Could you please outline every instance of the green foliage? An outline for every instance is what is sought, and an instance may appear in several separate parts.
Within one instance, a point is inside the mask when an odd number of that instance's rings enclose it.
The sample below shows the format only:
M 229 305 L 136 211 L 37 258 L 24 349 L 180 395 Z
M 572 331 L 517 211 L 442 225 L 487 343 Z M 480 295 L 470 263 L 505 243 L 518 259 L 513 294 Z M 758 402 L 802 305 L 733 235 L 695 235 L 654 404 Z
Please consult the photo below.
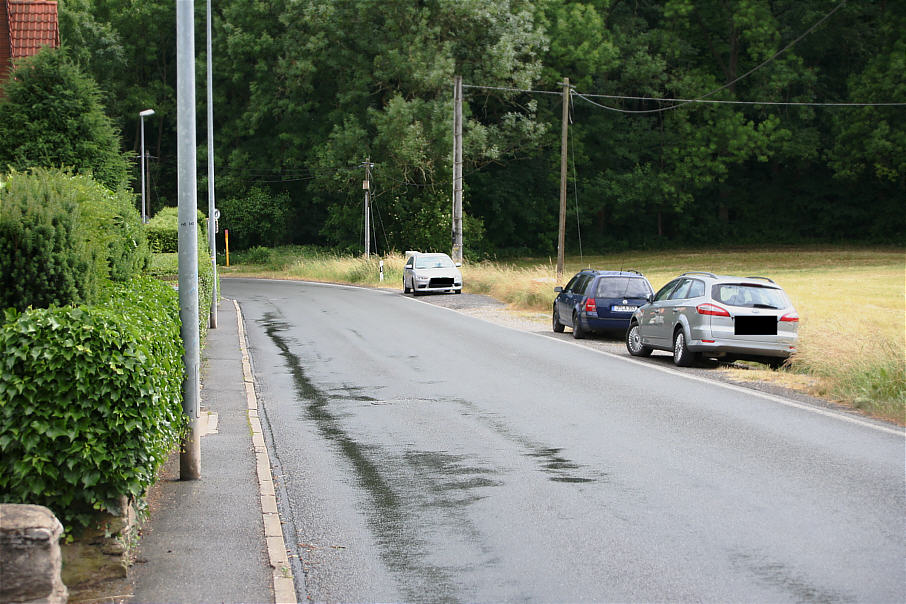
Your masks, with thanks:
M 154 253 L 178 253 L 179 224 L 177 207 L 165 207 L 156 213 L 149 221 L 146 228 L 147 236 L 150 248 Z M 199 210 L 197 216 L 198 233 L 197 237 L 199 248 L 207 244 L 207 221 L 204 213 Z
M 45 49 L 34 56 L 17 62 L 15 68 L 3 87 L 5 98 L 0 99 L 0 167 L 24 170 L 34 167 L 68 167 L 81 174 L 89 175 L 115 191 L 128 185 L 128 162 L 120 148 L 120 138 L 110 119 L 105 115 L 101 100 L 101 93 L 96 83 L 68 58 L 63 50 Z
M 176 253 L 178 250 L 178 208 L 174 207 L 165 207 L 158 212 L 147 222 L 146 231 L 150 249 L 155 253 Z
M 906 140 L 902 107 L 859 108 L 681 104 L 638 97 L 785 102 L 897 102 L 905 97 L 906 3 L 817 0 L 731 0 L 727 2 L 582 0 L 504 0 L 401 2 L 242 1 L 219 1 L 214 21 L 215 160 L 218 167 L 218 199 L 245 200 L 254 187 L 289 199 L 258 225 L 262 238 L 241 242 L 245 226 L 231 228 L 234 248 L 286 242 L 358 249 L 362 236 L 362 162 L 370 157 L 376 238 L 380 250 L 440 245 L 449 250 L 449 225 L 447 220 L 451 183 L 452 78 L 459 73 L 467 86 L 464 99 L 465 218 L 474 217 L 487 230 L 484 242 L 465 237 L 465 246 L 500 253 L 554 254 L 558 208 L 561 96 L 502 89 L 557 91 L 564 76 L 581 92 L 629 98 L 597 98 L 609 111 L 573 96 L 570 117 L 568 247 L 578 251 L 579 229 L 585 250 L 690 246 L 700 242 L 901 241 L 906 234 L 902 200 L 906 195 Z M 175 199 L 174 12 L 164 4 L 114 0 L 62 0 L 61 35 L 109 94 L 113 114 L 123 132 L 132 132 L 127 148 L 138 149 L 137 112 L 155 107 L 156 199 Z M 231 206 L 229 214 L 238 218 L 244 210 Z M 204 7 L 196 3 L 200 23 Z
M 93 302 L 97 285 L 107 280 L 125 281 L 142 272 L 148 264 L 150 256 L 138 213 L 133 207 L 131 194 L 123 190 L 115 193 L 87 176 L 73 175 L 53 169 L 34 169 L 28 173 L 13 173 L 0 190 L 0 280 L 3 286 L 0 292 L 0 308 L 12 307 L 23 310 L 29 306 L 42 307 Z
M 199 304 L 199 331 L 202 342 L 204 342 L 208 323 L 209 311 L 214 293 L 214 269 L 207 246 L 199 245 L 198 256 L 198 266 L 199 282 L 198 286 Z M 176 287 L 178 283 L 178 253 L 160 253 L 153 254 L 147 274 Z
M 184 423 L 181 407 L 181 390 L 184 372 L 180 339 L 177 295 L 170 287 L 145 276 L 105 291 L 106 301 L 100 305 L 32 310 L 19 314 L 9 311 L 0 332 L 0 494 L 0 501 L 44 504 L 53 510 L 69 532 L 87 525 L 95 511 L 114 508 L 121 496 L 139 497 L 154 480 L 155 473 L 179 439 Z
M 44 171 L 31 174 L 14 174 L 5 182 L 0 181 L 0 308 L 13 308 L 23 310 L 29 307 L 42 307 L 90 302 L 95 299 L 98 285 L 106 276 L 104 246 L 91 238 L 91 234 L 82 218 L 82 212 L 68 176 Z
M 220 228 L 229 230 L 231 247 L 241 250 L 257 246 L 275 246 L 285 242 L 290 236 L 287 220 L 290 204 L 290 198 L 285 192 L 274 195 L 259 187 L 253 187 L 244 197 L 223 200 L 217 205 L 221 212 Z
M 141 224 L 141 218 L 134 205 L 134 196 L 124 189 L 114 192 L 97 182 L 86 176 L 75 176 L 70 178 L 68 185 L 81 210 L 81 219 L 91 236 L 92 241 L 105 249 L 106 271 L 110 279 L 116 281 L 125 281 L 142 273 L 150 263 L 150 252 L 145 232 Z

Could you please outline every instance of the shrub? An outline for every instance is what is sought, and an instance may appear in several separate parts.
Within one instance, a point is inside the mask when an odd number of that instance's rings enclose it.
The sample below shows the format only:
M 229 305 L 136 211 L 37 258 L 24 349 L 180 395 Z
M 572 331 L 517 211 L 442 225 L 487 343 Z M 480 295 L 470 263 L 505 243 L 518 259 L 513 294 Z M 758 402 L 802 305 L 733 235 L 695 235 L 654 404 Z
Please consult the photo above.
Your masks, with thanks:
M 151 251 L 157 253 L 178 253 L 178 207 L 166 207 L 159 210 L 147 225 L 147 235 Z M 204 214 L 199 210 L 197 214 L 198 234 L 198 242 L 199 248 L 207 244 L 207 222 Z
M 89 235 L 81 219 L 81 211 L 67 177 L 46 172 L 15 174 L 5 183 L 0 183 L 0 309 L 11 307 L 21 311 L 29 307 L 86 303 L 94 300 L 98 284 L 105 276 L 104 250 Z
M 275 246 L 286 242 L 289 236 L 287 221 L 291 200 L 286 192 L 274 195 L 258 187 L 253 187 L 244 198 L 227 199 L 220 202 L 221 217 L 220 221 L 221 227 L 230 231 L 230 240 L 234 249 L 241 250 L 257 246 Z
M 96 510 L 113 510 L 122 496 L 135 497 L 142 495 L 182 434 L 185 422 L 181 408 L 181 390 L 184 374 L 176 292 L 168 286 L 147 276 L 105 291 L 106 301 L 100 305 L 32 310 L 19 314 L 9 310 L 0 332 L 0 501 L 37 503 L 51 508 L 70 532 L 88 525 Z
M 200 336 L 203 342 L 204 340 L 208 323 L 209 311 L 213 297 L 214 271 L 208 248 L 199 245 L 198 263 L 199 283 L 199 323 Z M 147 274 L 175 286 L 178 280 L 178 253 L 166 253 L 164 254 L 154 254 Z
M 0 189 L 0 280 L 3 286 L 0 295 L 0 308 L 12 307 L 23 310 L 29 306 L 42 307 L 93 302 L 97 286 L 108 279 L 124 281 L 140 273 L 148 264 L 150 255 L 139 215 L 132 205 L 132 195 L 124 190 L 114 193 L 88 176 L 74 176 L 56 169 L 34 169 L 28 173 L 13 173 Z
M 150 248 L 155 253 L 176 253 L 178 250 L 178 208 L 174 207 L 166 207 L 157 212 L 149 221 L 146 228 L 147 236 Z
M 142 227 L 140 214 L 134 207 L 134 195 L 124 190 L 113 192 L 91 178 L 82 176 L 75 176 L 70 178 L 70 184 L 81 210 L 81 214 L 91 236 L 105 251 L 106 268 L 110 279 L 117 281 L 125 281 L 142 273 L 150 263 L 150 252 L 145 232 Z

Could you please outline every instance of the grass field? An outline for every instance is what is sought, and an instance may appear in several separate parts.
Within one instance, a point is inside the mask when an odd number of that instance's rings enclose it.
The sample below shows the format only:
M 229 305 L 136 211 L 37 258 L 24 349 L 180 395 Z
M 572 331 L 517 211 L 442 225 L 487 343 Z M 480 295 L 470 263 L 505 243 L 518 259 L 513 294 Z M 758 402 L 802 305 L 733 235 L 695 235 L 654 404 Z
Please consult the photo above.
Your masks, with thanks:
M 567 259 L 562 282 L 582 268 L 639 270 L 647 276 L 656 290 L 680 272 L 695 270 L 747 276 L 754 275 L 770 277 L 785 289 L 801 316 L 799 350 L 786 370 L 774 372 L 757 365 L 754 371 L 731 370 L 734 379 L 771 381 L 847 404 L 870 414 L 904 423 L 906 412 L 906 250 L 890 248 L 791 247 L 754 250 L 728 249 L 699 251 L 635 252 Z M 299 248 L 259 249 L 235 257 L 241 264 L 222 270 L 222 274 L 247 275 L 378 285 L 378 260 L 337 256 Z M 487 294 L 510 304 L 511 309 L 549 311 L 557 281 L 554 260 L 529 258 L 505 262 L 468 263 L 463 267 L 465 291 Z M 401 287 L 404 257 L 398 254 L 384 258 L 385 286 Z

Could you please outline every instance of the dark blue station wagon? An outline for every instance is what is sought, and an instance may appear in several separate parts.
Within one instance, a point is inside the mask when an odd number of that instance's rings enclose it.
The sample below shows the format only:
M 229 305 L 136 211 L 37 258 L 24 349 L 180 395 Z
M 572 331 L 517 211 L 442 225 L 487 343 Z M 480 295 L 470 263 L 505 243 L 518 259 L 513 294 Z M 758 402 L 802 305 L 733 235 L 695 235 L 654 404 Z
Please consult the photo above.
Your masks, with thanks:
M 653 294 L 653 290 L 648 280 L 640 273 L 633 270 L 615 271 L 598 271 L 589 269 L 578 272 L 568 283 L 565 288 L 557 287 L 554 291 L 559 293 L 553 304 L 552 317 L 552 327 L 554 332 L 563 332 L 565 327 L 571 327 L 575 338 L 580 339 L 590 332 L 611 331 L 625 331 L 635 310 L 639 307 L 647 303 L 647 298 Z

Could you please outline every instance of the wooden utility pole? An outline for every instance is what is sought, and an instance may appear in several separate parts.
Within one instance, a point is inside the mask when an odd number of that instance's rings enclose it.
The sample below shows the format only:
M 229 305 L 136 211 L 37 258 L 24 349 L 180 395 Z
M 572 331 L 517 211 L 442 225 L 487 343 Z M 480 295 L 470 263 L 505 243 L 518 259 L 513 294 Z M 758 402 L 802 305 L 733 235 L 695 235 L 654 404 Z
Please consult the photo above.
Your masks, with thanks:
M 570 94 L 569 79 L 564 77 L 563 86 L 562 134 L 561 137 L 561 168 L 560 201 L 558 236 L 557 280 L 562 281 L 564 263 L 564 257 L 566 210 L 567 176 L 567 147 Z
M 463 254 L 462 229 L 462 161 L 462 76 L 455 76 L 454 85 L 454 136 L 453 175 L 452 250 L 452 259 L 457 263 L 461 263 Z
M 364 239 L 365 255 L 366 259 L 370 258 L 370 170 L 373 165 L 368 157 L 363 165 L 366 171 L 365 179 L 363 182 L 363 188 L 365 192 L 364 211 L 364 222 L 365 228 Z

